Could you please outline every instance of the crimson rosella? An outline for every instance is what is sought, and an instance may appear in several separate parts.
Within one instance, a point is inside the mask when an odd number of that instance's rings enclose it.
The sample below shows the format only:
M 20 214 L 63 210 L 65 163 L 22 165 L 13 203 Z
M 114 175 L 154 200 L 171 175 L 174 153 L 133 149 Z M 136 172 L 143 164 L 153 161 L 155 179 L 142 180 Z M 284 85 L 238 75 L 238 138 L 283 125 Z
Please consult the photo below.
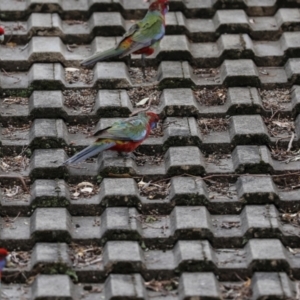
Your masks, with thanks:
M 149 135 L 151 130 L 155 127 L 159 120 L 159 116 L 152 112 L 142 112 L 136 116 L 123 120 L 118 121 L 114 123 L 110 126 L 104 129 L 97 131 L 94 135 L 99 137 L 94 143 L 73 156 L 64 162 L 65 165 L 73 164 L 74 163 L 78 163 L 101 152 L 105 150 L 111 150 L 120 152 L 131 152 L 135 150 Z
M 130 54 L 141 54 L 142 57 L 143 74 L 145 78 L 144 66 L 145 68 L 145 57 L 153 54 L 159 43 L 165 34 L 165 15 L 168 10 L 168 4 L 169 0 L 152 0 L 147 13 L 143 19 L 131 26 L 127 33 L 123 37 L 116 47 L 100 53 L 96 53 L 82 61 L 81 64 L 85 66 L 92 64 L 98 61 L 102 61 L 114 57 L 123 57 Z
M 5 249 L 4 248 L 0 248 L 0 299 L 1 297 L 1 281 L 2 271 L 6 265 L 6 258 L 8 255 L 8 251 Z
M 5 32 L 3 27 L 0 27 L 0 42 L 3 42 L 4 40 L 4 36 Z

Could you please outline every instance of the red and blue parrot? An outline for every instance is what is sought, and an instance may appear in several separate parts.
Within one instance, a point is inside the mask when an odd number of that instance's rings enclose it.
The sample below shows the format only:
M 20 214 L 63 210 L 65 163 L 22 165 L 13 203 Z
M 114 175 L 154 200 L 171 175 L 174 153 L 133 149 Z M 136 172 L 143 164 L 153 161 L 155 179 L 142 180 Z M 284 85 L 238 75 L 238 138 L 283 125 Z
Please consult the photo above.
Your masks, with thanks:
M 119 153 L 126 152 L 131 152 L 135 150 L 149 135 L 151 130 L 155 127 L 159 120 L 159 116 L 152 112 L 142 112 L 136 116 L 123 120 L 118 121 L 114 123 L 110 126 L 104 129 L 97 131 L 93 136 L 100 136 L 94 143 L 73 156 L 64 162 L 64 165 L 75 164 L 83 161 L 88 158 L 93 156 L 105 150 L 119 151 Z
M 123 37 L 116 47 L 100 53 L 96 53 L 82 61 L 81 64 L 85 66 L 114 57 L 123 57 L 130 54 L 142 54 L 142 59 L 143 73 L 145 78 L 144 66 L 145 68 L 145 57 L 153 54 L 159 43 L 165 34 L 165 16 L 168 11 L 169 0 L 154 0 L 150 5 L 147 13 L 143 19 L 131 26 L 127 33 Z
M 0 27 L 0 42 L 3 42 L 4 40 L 4 38 L 5 32 L 3 27 Z

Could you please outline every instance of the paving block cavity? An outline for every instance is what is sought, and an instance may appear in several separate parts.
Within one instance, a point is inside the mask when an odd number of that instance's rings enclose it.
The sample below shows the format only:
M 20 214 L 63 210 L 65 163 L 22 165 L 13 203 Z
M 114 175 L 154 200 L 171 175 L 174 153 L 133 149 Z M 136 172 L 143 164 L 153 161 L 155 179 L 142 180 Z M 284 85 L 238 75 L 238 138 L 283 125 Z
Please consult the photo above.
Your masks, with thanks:
M 71 216 L 65 208 L 37 208 L 31 218 L 31 223 L 30 228 L 32 237 L 37 241 L 42 242 L 70 242 L 72 234 L 72 225 Z
M 236 172 L 243 173 L 256 173 L 254 174 L 263 173 L 270 173 L 273 169 L 273 161 L 270 154 L 269 149 L 265 146 L 237 146 L 232 153 L 233 166 Z
M 268 144 L 270 140 L 267 129 L 260 115 L 248 115 L 246 116 L 233 116 L 230 121 L 229 133 L 232 143 L 239 145 L 257 145 L 257 144 L 261 145 Z
M 232 87 L 242 86 L 246 86 L 259 87 L 260 85 L 259 75 L 256 66 L 252 60 L 244 59 L 238 60 L 225 60 L 221 66 L 220 73 L 220 77 L 222 82 L 226 85 Z
M 214 274 L 212 273 L 205 272 L 201 273 L 183 273 L 180 279 L 178 290 L 179 290 L 179 300 L 190 299 L 212 299 L 216 300 L 221 298 L 221 294 L 220 292 L 218 283 Z
M 204 160 L 201 152 L 198 147 L 172 147 L 168 149 L 165 155 L 166 167 L 166 172 L 171 175 L 177 175 L 185 173 L 193 174 L 198 175 L 204 173 Z
M 257 176 L 253 175 L 254 176 L 241 175 L 238 179 L 236 183 L 237 190 L 238 196 L 240 200 L 245 201 L 250 204 L 271 204 L 279 200 L 279 198 L 277 189 L 271 177 L 266 175 Z

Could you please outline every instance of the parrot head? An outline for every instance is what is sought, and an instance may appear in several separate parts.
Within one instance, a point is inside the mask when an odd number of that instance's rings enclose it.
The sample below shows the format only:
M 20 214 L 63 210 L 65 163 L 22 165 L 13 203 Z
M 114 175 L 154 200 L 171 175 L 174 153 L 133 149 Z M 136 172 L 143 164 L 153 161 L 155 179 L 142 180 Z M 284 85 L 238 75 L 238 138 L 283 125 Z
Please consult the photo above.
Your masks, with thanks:
M 147 112 L 146 115 L 148 116 L 149 122 L 151 129 L 154 129 L 159 121 L 159 116 L 156 114 L 152 112 Z
M 164 15 L 168 12 L 169 8 L 169 0 L 156 0 L 152 1 L 150 0 L 150 4 L 149 9 L 151 11 L 158 10 Z
M 3 42 L 4 40 L 4 32 L 5 34 L 4 28 L 0 27 L 0 42 Z

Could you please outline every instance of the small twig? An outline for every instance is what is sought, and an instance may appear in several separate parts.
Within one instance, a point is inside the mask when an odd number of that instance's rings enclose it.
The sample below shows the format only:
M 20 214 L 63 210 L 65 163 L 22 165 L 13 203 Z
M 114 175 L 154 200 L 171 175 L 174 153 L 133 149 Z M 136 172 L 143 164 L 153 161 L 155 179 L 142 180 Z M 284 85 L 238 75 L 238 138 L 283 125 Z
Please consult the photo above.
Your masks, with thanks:
M 292 134 L 292 135 L 288 145 L 287 152 L 290 152 L 294 138 L 295 138 L 295 135 L 293 131 Z
M 2 68 L 1 70 L 4 74 L 5 76 L 17 79 L 19 81 L 14 82 L 14 84 L 20 82 L 21 80 L 21 79 L 8 73 Z
M 29 189 L 27 187 L 23 176 L 19 175 L 15 174 L 17 175 L 12 175 L 6 174 L 8 175 L 0 175 L 0 178 L 9 178 L 13 179 L 11 178 L 19 179 L 21 182 L 23 186 L 25 191 L 28 192 L 29 192 Z

